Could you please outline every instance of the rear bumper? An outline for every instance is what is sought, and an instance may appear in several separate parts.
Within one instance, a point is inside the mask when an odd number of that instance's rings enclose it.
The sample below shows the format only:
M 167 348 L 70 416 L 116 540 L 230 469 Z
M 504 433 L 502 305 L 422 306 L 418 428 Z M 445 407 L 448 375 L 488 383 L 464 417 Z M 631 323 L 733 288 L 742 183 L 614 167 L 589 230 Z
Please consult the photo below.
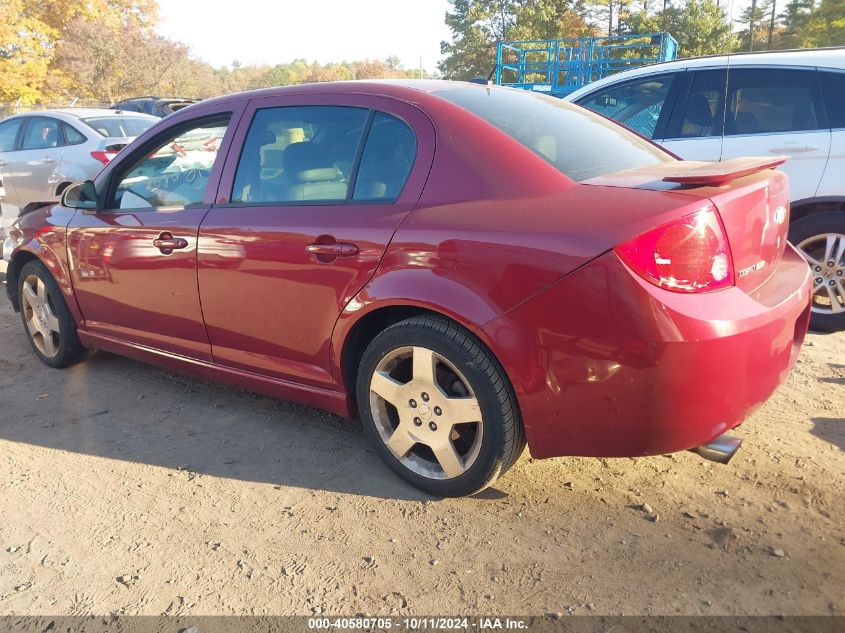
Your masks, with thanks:
M 811 281 L 809 268 L 791 244 L 769 281 L 751 295 L 735 288 L 692 296 L 659 289 L 636 276 L 610 251 L 514 310 L 486 325 L 481 331 L 510 375 L 518 398 L 532 455 L 539 458 L 566 455 L 601 456 L 634 456 L 674 452 L 705 444 L 736 426 L 767 399 L 788 374 L 797 359 L 809 321 Z

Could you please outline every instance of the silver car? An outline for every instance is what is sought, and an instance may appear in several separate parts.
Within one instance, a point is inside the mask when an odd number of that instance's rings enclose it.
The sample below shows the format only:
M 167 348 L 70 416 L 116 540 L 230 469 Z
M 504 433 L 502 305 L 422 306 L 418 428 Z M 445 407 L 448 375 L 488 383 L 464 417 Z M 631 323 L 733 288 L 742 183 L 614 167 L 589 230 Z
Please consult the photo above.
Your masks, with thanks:
M 32 112 L 12 116 L 0 122 L 0 177 L 5 189 L 4 204 L 22 208 L 32 202 L 48 201 L 57 198 L 67 186 L 75 182 L 93 178 L 118 152 L 134 138 L 160 120 L 156 117 L 138 113 L 127 113 L 104 109 L 64 109 Z

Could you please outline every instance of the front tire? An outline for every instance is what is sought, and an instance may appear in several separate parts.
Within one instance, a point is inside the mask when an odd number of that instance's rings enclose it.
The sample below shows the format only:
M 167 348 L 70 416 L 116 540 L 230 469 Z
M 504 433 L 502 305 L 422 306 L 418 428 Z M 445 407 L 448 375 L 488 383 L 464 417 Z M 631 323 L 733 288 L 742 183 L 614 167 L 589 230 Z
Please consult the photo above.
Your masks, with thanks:
M 823 332 L 833 332 L 845 330 L 845 211 L 830 211 L 808 215 L 790 225 L 789 239 L 799 250 L 810 265 L 813 276 L 813 296 L 810 329 Z
M 76 324 L 62 295 L 60 288 L 44 264 L 39 261 L 31 261 L 24 265 L 19 275 L 18 291 L 20 310 L 25 332 L 34 351 L 41 361 L 54 368 L 62 368 L 78 362 L 85 351 L 78 338 Z
M 359 413 L 364 427 L 382 458 L 397 474 L 416 487 L 437 497 L 454 497 L 474 494 L 487 487 L 515 463 L 525 446 L 524 432 L 511 386 L 498 362 L 473 335 L 447 319 L 437 316 L 417 316 L 402 321 L 384 330 L 368 346 L 359 365 L 356 390 Z

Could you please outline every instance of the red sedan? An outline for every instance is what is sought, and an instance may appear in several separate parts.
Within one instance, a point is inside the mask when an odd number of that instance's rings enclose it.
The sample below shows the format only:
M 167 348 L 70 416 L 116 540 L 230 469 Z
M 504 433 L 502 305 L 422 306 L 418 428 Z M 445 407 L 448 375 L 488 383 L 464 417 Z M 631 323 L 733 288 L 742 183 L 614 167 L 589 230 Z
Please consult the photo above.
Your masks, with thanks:
M 9 263 L 7 289 L 37 356 L 55 368 L 78 362 L 86 348 L 97 348 L 359 418 L 387 464 L 411 483 L 436 495 L 467 495 L 486 487 L 514 463 L 527 442 L 533 456 L 637 456 L 692 449 L 726 461 L 739 444 L 724 436 L 772 393 L 794 364 L 807 328 L 811 291 L 810 269 L 787 240 L 789 187 L 774 159 L 743 159 L 717 164 L 684 162 L 617 125 L 578 107 L 539 94 L 462 83 L 432 82 L 319 84 L 257 91 L 205 101 L 167 117 L 121 152 L 94 180 L 69 188 L 60 204 L 27 214 L 16 224 L 4 250 Z

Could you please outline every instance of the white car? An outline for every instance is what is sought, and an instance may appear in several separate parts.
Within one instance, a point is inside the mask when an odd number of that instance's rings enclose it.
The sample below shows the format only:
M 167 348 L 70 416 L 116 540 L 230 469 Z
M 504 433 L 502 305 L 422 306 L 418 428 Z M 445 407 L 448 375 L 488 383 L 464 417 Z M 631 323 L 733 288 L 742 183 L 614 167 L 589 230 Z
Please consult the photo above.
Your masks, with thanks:
M 0 121 L 0 174 L 5 190 L 4 203 L 21 209 L 31 203 L 56 199 L 69 184 L 92 178 L 131 140 L 160 120 L 156 117 L 135 113 L 126 114 L 106 109 L 66 109 L 38 111 L 15 115 Z
M 845 47 L 809 50 L 738 54 L 686 59 L 643 67 L 599 80 L 568 95 L 566 99 L 613 119 L 651 139 L 685 159 L 715 161 L 742 156 L 765 156 L 786 155 L 791 157 L 782 168 L 790 176 L 791 210 L 790 240 L 801 249 L 814 272 L 814 287 L 812 328 L 825 331 L 845 330 Z

